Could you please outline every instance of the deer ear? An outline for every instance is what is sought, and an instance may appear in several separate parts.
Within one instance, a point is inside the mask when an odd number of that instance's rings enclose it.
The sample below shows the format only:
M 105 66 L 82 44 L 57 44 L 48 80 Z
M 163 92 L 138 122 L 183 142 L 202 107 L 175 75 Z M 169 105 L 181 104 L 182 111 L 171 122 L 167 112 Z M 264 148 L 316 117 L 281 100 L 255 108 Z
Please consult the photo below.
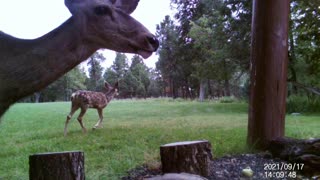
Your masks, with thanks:
M 64 2 L 66 7 L 67 7 L 72 15 L 74 15 L 76 13 L 77 9 L 77 7 L 74 7 L 80 4 L 81 2 L 81 0 L 65 0 Z
M 114 6 L 119 9 L 120 9 L 124 12 L 128 14 L 131 14 L 136 8 L 139 2 L 139 0 L 113 0 L 114 2 Z
M 119 9 L 128 14 L 131 14 L 136 8 L 139 2 L 139 0 L 96 0 L 98 1 L 92 0 L 64 0 L 66 7 L 68 8 L 72 15 L 74 15 L 78 12 L 89 7 L 87 6 L 95 2 L 99 4 L 104 4 L 111 5 Z

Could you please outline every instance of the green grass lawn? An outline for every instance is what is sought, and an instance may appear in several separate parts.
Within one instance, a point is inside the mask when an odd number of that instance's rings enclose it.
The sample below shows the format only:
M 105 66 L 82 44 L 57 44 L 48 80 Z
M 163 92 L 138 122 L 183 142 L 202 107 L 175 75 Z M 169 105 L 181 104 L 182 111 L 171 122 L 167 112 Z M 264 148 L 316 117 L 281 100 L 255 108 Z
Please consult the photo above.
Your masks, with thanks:
M 64 124 L 70 109 L 70 102 L 31 104 L 16 104 L 5 114 L 0 124 L 0 179 L 28 179 L 28 161 L 29 155 L 36 153 L 80 150 L 85 152 L 85 160 L 86 178 L 90 180 L 101 179 L 117 179 L 121 176 L 125 175 L 127 170 L 143 164 L 156 168 L 159 164 L 159 145 L 178 141 L 206 139 L 210 141 L 213 147 L 214 156 L 218 157 L 228 154 L 237 154 L 251 151 L 246 147 L 247 109 L 247 103 L 234 103 L 222 104 L 214 102 L 204 102 L 162 99 L 150 99 L 148 100 L 119 100 L 111 102 L 104 112 L 105 119 L 103 123 L 104 127 L 95 131 L 91 130 L 99 118 L 95 109 L 88 111 L 84 118 L 84 123 L 88 130 L 88 134 L 83 134 L 76 118 L 79 112 L 76 113 L 69 125 L 69 133 L 67 137 L 63 136 Z M 314 114 L 295 116 L 288 115 L 286 122 L 286 136 L 301 138 L 319 137 L 319 115 Z

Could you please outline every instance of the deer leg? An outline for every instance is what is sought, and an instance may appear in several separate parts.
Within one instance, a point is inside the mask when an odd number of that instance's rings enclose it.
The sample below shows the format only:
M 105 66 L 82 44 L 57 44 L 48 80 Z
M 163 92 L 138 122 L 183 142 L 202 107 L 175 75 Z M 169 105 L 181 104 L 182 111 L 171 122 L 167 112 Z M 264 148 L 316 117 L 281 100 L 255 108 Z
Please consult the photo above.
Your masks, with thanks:
M 84 133 L 88 132 L 86 130 L 86 129 L 83 124 L 82 119 L 87 110 L 87 108 L 83 107 L 81 107 L 81 111 L 77 119 Z
M 64 136 L 68 135 L 67 134 L 67 128 L 68 124 L 70 121 L 70 120 L 75 112 L 79 107 L 73 106 L 72 105 L 71 111 L 67 117 L 65 124 L 64 132 Z
M 103 120 L 103 109 L 97 109 L 99 116 L 99 120 L 93 128 L 94 129 L 101 127 L 103 126 L 101 124 Z

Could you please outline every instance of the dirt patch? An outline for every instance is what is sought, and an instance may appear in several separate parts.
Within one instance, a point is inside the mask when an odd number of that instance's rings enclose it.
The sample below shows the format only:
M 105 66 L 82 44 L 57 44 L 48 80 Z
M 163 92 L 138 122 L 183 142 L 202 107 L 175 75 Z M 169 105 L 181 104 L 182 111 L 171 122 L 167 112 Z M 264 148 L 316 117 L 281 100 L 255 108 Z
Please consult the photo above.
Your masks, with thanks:
M 288 164 L 287 162 L 277 159 L 272 159 L 269 154 L 243 154 L 241 155 L 227 156 L 215 159 L 210 163 L 210 176 L 207 178 L 210 180 L 226 180 L 224 179 L 233 180 L 237 180 L 245 178 L 241 171 L 249 166 L 253 170 L 253 174 L 252 179 L 258 179 L 256 180 L 267 179 L 301 179 L 304 177 L 299 174 L 299 171 L 292 171 L 276 170 L 277 166 L 281 166 L 281 164 Z M 145 166 L 142 166 L 129 171 L 127 176 L 122 178 L 122 180 L 140 180 L 157 175 L 161 175 L 162 173 L 160 168 L 156 169 L 149 169 Z M 275 170 L 270 170 L 271 166 L 275 166 Z
M 145 166 L 138 167 L 129 171 L 128 172 L 128 176 L 122 177 L 121 180 L 143 180 L 145 178 L 149 178 L 157 175 L 161 175 L 162 173 L 161 169 L 160 168 L 156 169 L 151 169 L 144 165 Z

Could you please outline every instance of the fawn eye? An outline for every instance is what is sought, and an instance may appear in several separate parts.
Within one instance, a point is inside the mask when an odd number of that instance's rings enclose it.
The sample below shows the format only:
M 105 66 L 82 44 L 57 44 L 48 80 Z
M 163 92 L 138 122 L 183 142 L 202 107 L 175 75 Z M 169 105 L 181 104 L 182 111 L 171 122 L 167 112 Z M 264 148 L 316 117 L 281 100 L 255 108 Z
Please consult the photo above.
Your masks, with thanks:
M 95 14 L 101 16 L 105 15 L 109 15 L 112 16 L 112 10 L 107 6 L 97 6 L 99 7 L 95 7 L 94 10 Z

